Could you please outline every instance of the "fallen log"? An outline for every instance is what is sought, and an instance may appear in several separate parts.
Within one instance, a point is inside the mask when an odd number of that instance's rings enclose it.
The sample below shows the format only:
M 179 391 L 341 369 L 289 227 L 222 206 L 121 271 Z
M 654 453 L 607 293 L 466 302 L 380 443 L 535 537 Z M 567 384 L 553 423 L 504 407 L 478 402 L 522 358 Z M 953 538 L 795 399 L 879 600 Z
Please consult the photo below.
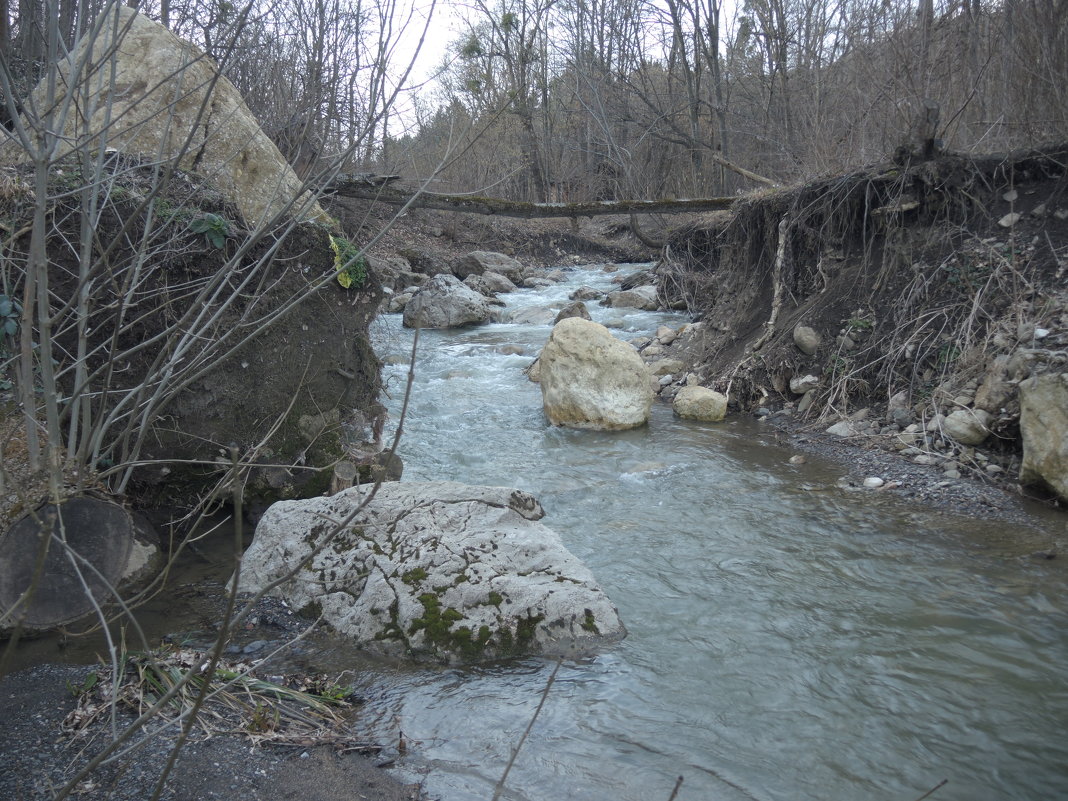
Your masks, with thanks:
M 358 180 L 341 174 L 328 186 L 328 192 L 339 196 L 421 208 L 522 218 L 572 218 L 619 214 L 654 213 L 682 213 L 729 209 L 736 199 L 732 197 L 643 201 L 639 200 L 577 202 L 567 203 L 534 203 L 510 201 L 483 196 L 404 192 L 385 186 L 371 186 L 362 175 Z

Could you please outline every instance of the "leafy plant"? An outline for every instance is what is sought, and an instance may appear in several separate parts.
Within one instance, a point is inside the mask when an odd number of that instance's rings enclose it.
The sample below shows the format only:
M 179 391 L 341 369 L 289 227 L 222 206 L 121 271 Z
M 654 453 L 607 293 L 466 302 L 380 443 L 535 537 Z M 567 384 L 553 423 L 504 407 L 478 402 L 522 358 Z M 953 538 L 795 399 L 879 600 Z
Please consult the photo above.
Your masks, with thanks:
M 331 235 L 330 239 L 332 248 L 335 254 L 335 267 L 339 284 L 346 289 L 353 287 L 360 288 L 366 279 L 368 266 L 366 257 L 362 255 L 360 249 L 346 238 Z
M 869 319 L 861 317 L 853 317 L 847 321 L 847 327 L 850 331 L 861 332 L 869 332 L 873 327 L 873 321 Z
M 17 333 L 22 312 L 22 308 L 18 301 L 5 294 L 0 294 L 0 333 L 6 336 L 12 337 Z
M 67 690 L 74 696 L 81 696 L 87 694 L 96 686 L 100 679 L 100 675 L 96 670 L 89 673 L 81 683 L 76 683 L 69 681 L 66 682 Z
M 945 367 L 954 362 L 961 356 L 961 349 L 951 342 L 947 342 L 939 348 L 937 356 L 937 366 L 941 367 Z
M 190 224 L 190 228 L 193 232 L 203 234 L 209 243 L 220 250 L 224 245 L 226 238 L 230 236 L 229 222 L 221 216 L 213 213 L 206 213 L 205 215 L 195 220 Z

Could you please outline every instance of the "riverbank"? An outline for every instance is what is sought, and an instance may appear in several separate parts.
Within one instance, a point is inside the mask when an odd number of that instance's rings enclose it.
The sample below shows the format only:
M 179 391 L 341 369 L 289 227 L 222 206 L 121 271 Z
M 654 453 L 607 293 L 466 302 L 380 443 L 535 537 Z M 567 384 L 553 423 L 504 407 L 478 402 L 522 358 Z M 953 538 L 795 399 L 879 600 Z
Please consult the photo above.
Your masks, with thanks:
M 857 172 L 741 198 L 730 213 L 708 215 L 673 232 L 658 267 L 661 292 L 704 322 L 691 350 L 689 367 L 701 384 L 728 394 L 740 413 L 788 419 L 791 426 L 807 426 L 812 440 L 860 444 L 854 460 L 873 447 L 891 451 L 918 466 L 938 467 L 948 487 L 962 477 L 981 487 L 1000 488 L 1056 503 L 1066 497 L 1062 458 L 1045 443 L 1060 441 L 1059 400 L 1038 399 L 1068 361 L 1068 298 L 1063 289 L 1068 262 L 1068 207 L 1064 201 L 1066 147 L 984 157 L 947 154 L 931 161 L 878 164 Z M 920 495 L 942 503 L 945 492 Z M 980 503 L 970 513 L 984 514 Z
M 208 736 L 196 731 L 183 750 L 161 798 L 182 801 L 214 801 L 218 799 L 340 801 L 356 798 L 371 801 L 412 801 L 421 797 L 419 788 L 398 782 L 375 765 L 382 760 L 355 753 L 339 753 L 333 746 L 256 746 L 245 733 L 218 733 Z M 61 734 L 64 722 L 78 704 L 71 687 L 80 687 L 94 670 L 93 666 L 41 665 L 0 678 L 0 797 L 28 801 L 50 799 L 105 743 L 108 729 L 104 720 L 80 734 Z M 172 737 L 158 737 L 133 753 L 95 771 L 76 788 L 72 797 L 89 801 L 143 801 L 150 796 L 157 777 L 168 759 Z M 119 710 L 118 725 L 128 722 L 128 713 Z
M 821 429 L 787 418 L 777 417 L 766 423 L 782 444 L 797 451 L 796 459 L 802 463 L 811 455 L 840 466 L 843 475 L 838 484 L 843 490 L 864 493 L 892 494 L 906 500 L 944 513 L 1011 524 L 1020 540 L 1020 548 L 1011 550 L 1011 555 L 1040 559 L 1056 558 L 1068 551 L 1068 520 L 1064 521 L 1063 530 L 1059 536 L 1055 532 L 1056 521 L 1064 517 L 1061 511 L 1044 500 L 1029 497 L 1009 478 L 974 475 L 948 478 L 938 466 L 915 463 L 895 452 L 881 449 L 862 439 L 849 440 L 827 434 Z
M 419 787 L 400 782 L 385 771 L 396 755 L 398 743 L 353 742 L 344 729 L 359 722 L 362 700 L 356 696 L 341 710 L 347 723 L 337 736 L 323 727 L 321 735 L 293 737 L 297 744 L 272 743 L 252 726 L 240 725 L 240 716 L 221 724 L 210 711 L 201 714 L 210 724 L 193 728 L 191 739 L 182 750 L 162 798 L 183 801 L 241 799 L 331 801 L 414 801 L 423 797 Z M 110 716 L 97 713 L 105 705 L 96 682 L 107 670 L 99 664 L 31 664 L 0 679 L 0 797 L 32 801 L 48 799 L 110 741 Z M 345 675 L 323 677 L 316 671 L 314 653 L 330 646 L 332 635 L 273 597 L 259 599 L 238 631 L 229 636 L 223 659 L 255 665 L 255 675 L 286 687 L 337 683 L 345 687 Z M 181 647 L 209 651 L 226 610 L 223 584 L 180 566 L 168 596 L 183 599 L 180 611 L 165 599 L 150 601 L 145 611 L 148 625 L 171 606 L 172 634 L 161 643 L 149 643 L 166 661 Z M 73 797 L 90 801 L 143 801 L 148 798 L 175 741 L 173 728 L 128 754 L 100 767 L 78 785 Z M 70 644 L 61 652 L 73 661 L 85 661 L 93 646 Z M 115 723 L 119 730 L 135 719 L 128 703 L 117 704 Z M 29 645 L 40 645 L 39 653 L 62 646 L 62 641 L 49 638 Z M 194 632 L 176 629 L 197 620 L 205 627 Z M 212 573 L 228 573 L 227 565 L 215 565 Z

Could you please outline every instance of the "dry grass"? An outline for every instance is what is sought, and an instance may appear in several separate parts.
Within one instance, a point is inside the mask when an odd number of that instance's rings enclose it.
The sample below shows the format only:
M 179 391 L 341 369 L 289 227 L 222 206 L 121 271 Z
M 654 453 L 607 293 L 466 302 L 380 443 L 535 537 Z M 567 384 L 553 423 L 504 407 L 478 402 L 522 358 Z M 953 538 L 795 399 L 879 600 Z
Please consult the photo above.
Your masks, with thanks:
M 106 665 L 90 675 L 82 687 L 70 688 L 79 695 L 78 705 L 65 720 L 62 728 L 68 735 L 94 738 L 110 732 L 108 722 L 116 705 L 140 716 L 174 688 L 179 687 L 153 726 L 176 733 L 184 719 L 191 714 L 199 694 L 206 691 L 206 701 L 197 714 L 196 724 L 203 736 L 221 733 L 243 733 L 258 744 L 310 746 L 328 744 L 347 751 L 376 752 L 380 747 L 353 739 L 347 732 L 347 723 L 356 703 L 352 692 L 319 676 L 290 676 L 271 681 L 254 676 L 252 664 L 220 662 L 211 676 L 206 673 L 210 660 L 206 653 L 180 647 L 147 653 L 132 653 L 119 660 L 118 674 Z M 183 679 L 192 672 L 192 679 L 183 683 Z

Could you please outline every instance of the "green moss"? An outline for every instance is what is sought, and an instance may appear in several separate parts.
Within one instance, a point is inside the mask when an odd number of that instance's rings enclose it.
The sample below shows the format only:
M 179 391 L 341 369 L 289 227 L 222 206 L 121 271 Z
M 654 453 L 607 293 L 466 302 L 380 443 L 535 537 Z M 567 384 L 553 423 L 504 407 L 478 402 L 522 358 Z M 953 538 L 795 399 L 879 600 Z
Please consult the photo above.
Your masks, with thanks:
M 581 625 L 581 628 L 594 634 L 599 634 L 599 629 L 595 622 L 595 618 L 591 610 L 587 609 L 586 608 L 584 620 Z
M 406 642 L 406 638 L 398 622 L 399 608 L 399 603 L 395 600 L 391 605 L 389 610 L 390 618 L 390 622 L 384 625 L 382 629 L 375 635 L 375 640 L 394 640 Z
M 320 603 L 314 601 L 308 603 L 299 610 L 297 614 L 302 617 L 309 619 L 318 619 L 322 614 L 322 608 Z
M 423 568 L 414 568 L 405 572 L 401 577 L 402 582 L 410 586 L 414 586 L 427 578 L 427 571 Z
M 452 634 L 452 649 L 466 659 L 471 660 L 477 659 L 483 654 L 491 636 L 491 632 L 488 626 L 481 626 L 476 637 L 469 628 L 465 626 L 456 629 Z
M 481 626 L 476 637 L 468 626 L 454 627 L 457 622 L 463 619 L 463 614 L 451 607 L 442 608 L 439 596 L 434 593 L 424 593 L 417 598 L 424 609 L 423 616 L 412 621 L 408 631 L 409 636 L 421 631 L 425 632 L 427 642 L 441 651 L 460 655 L 466 659 L 477 659 L 485 650 L 493 635 L 488 626 Z
M 497 656 L 506 657 L 520 655 L 529 651 L 531 643 L 535 636 L 537 627 L 544 619 L 544 615 L 529 615 L 528 617 L 517 619 L 514 634 L 511 629 L 505 626 L 500 629 L 497 636 Z
M 538 624 L 544 620 L 545 615 L 531 615 L 526 618 L 517 621 L 516 634 L 517 647 L 524 651 L 528 649 L 530 643 L 534 638 Z
M 488 603 L 499 608 L 503 600 L 503 596 L 499 593 L 495 591 L 491 591 L 488 596 Z

